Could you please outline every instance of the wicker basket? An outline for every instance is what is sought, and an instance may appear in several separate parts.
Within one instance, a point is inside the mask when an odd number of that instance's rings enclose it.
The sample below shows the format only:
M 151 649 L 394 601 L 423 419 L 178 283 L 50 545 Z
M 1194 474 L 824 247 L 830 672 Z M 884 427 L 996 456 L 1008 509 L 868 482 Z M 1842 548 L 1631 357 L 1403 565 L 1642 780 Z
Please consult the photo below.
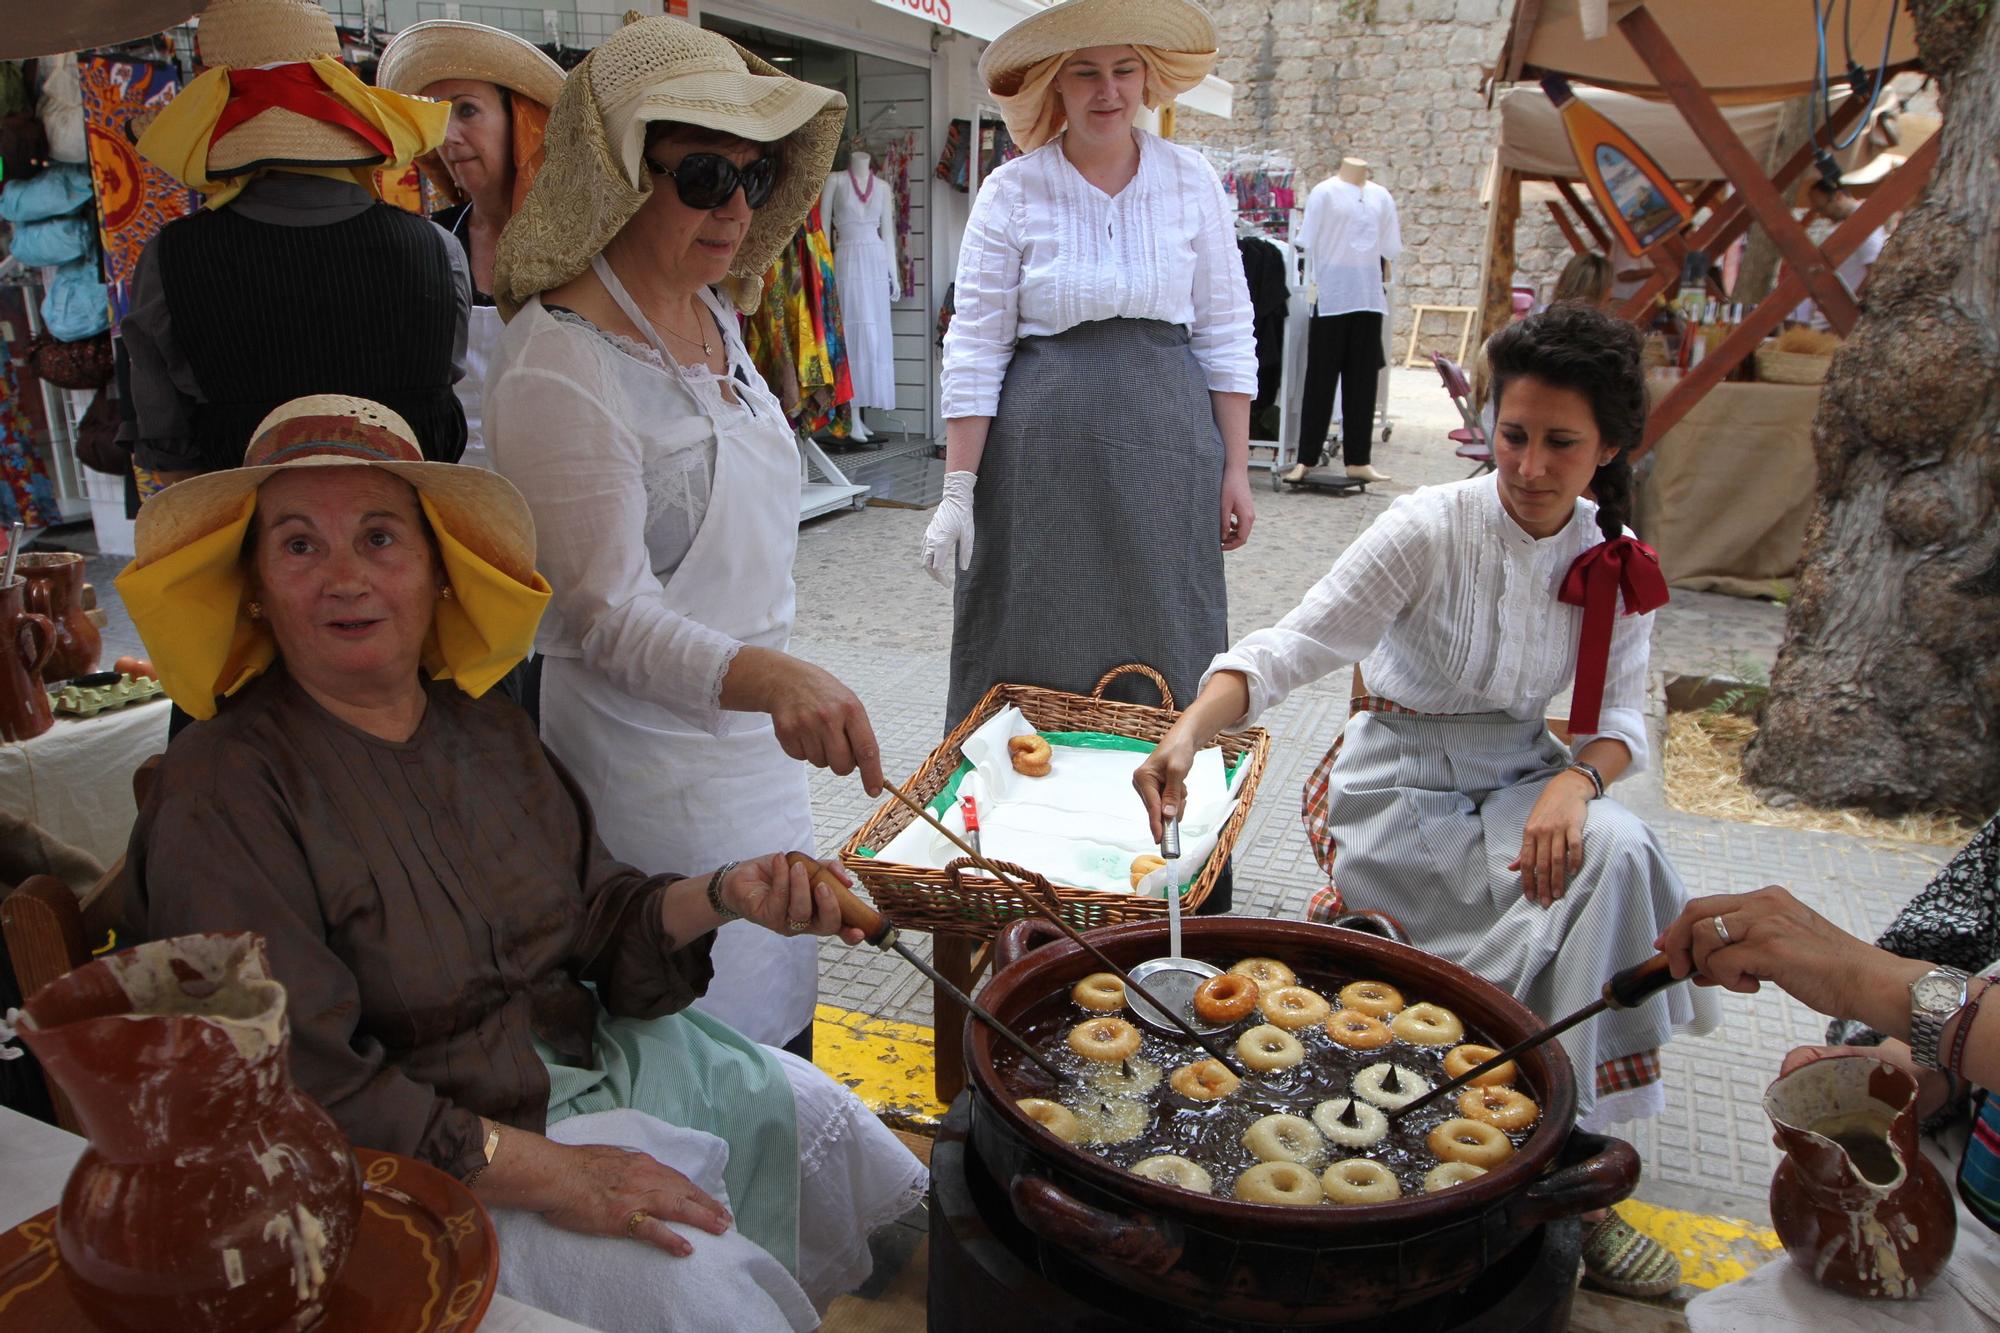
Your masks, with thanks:
M 1761 347 L 1754 353 L 1757 378 L 1760 382 L 1805 385 L 1816 385 L 1824 383 L 1831 360 L 1831 356 L 1783 351 L 1775 348 Z
M 1013 919 L 1041 914 L 1017 888 L 982 875 L 964 857 L 941 869 L 892 863 L 858 853 L 862 846 L 883 847 L 918 817 L 906 807 L 892 800 L 876 810 L 842 848 L 841 861 L 868 888 L 877 906 L 902 928 L 988 938 Z M 961 764 L 961 747 L 973 732 L 1011 703 L 1040 731 L 1093 731 L 1158 742 L 1178 716 L 1168 683 L 1153 669 L 1133 663 L 1107 672 L 1088 696 L 1004 682 L 991 688 L 969 715 L 930 755 L 902 789 L 922 805 L 933 800 Z M 1215 852 L 1182 900 L 1185 911 L 1197 908 L 1209 895 L 1248 815 L 1270 751 L 1270 736 L 1259 727 L 1218 737 L 1226 762 L 1246 762 L 1235 807 L 1223 826 Z M 1164 917 L 1169 907 L 1164 899 L 1057 885 L 1010 863 L 996 862 L 1003 870 L 1052 889 L 1069 923 L 1077 929 Z M 1131 672 L 1146 676 L 1161 690 L 1162 708 L 1105 700 L 1102 693 L 1112 681 Z

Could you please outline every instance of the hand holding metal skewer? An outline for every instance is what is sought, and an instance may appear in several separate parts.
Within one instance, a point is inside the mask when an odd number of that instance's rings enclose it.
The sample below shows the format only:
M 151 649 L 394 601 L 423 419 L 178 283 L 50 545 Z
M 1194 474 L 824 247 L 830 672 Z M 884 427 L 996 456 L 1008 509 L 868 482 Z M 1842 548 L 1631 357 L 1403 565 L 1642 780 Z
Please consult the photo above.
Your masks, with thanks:
M 1534 1033 L 1491 1058 L 1398 1109 L 1387 1111 L 1387 1118 L 1393 1123 L 1469 1084 L 1486 1073 L 1543 1044 L 1605 1010 L 1633 1008 L 1675 983 L 1666 954 L 1657 954 L 1646 961 L 1615 974 L 1604 986 L 1600 998 L 1565 1018 Z
M 788 853 L 787 861 L 805 868 L 815 885 L 824 885 L 831 891 L 840 907 L 842 924 L 860 929 L 866 942 L 878 948 L 892 949 L 950 994 L 970 1012 L 1019 1049 L 1059 1085 L 1066 1079 L 1064 1073 L 1041 1055 L 1023 1038 L 952 984 L 930 964 L 898 940 L 895 927 L 877 908 L 859 898 L 830 870 L 803 852 Z
M 1043 897 L 1040 886 L 1018 880 L 1002 870 L 950 830 L 925 807 L 897 786 L 889 785 L 884 789 L 970 857 L 974 863 L 1001 883 L 1016 889 L 1047 919 L 1121 981 L 1129 990 L 1171 1020 L 1180 1030 L 1233 1072 L 1243 1077 L 1248 1073 L 1234 1058 L 1226 1046 L 1201 1032 L 1176 1010 L 1165 1005 L 1121 967 L 1085 938 L 1062 916 L 1059 904 Z

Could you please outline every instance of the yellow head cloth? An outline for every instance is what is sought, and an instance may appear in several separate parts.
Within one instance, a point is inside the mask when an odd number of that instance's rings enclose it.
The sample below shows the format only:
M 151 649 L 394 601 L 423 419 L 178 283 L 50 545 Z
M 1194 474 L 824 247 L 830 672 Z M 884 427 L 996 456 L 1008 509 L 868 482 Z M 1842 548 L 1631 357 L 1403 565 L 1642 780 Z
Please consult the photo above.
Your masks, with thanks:
M 366 85 L 336 57 L 322 55 L 307 62 L 328 91 L 389 139 L 393 155 L 389 160 L 350 167 L 283 166 L 275 169 L 354 180 L 374 192 L 376 170 L 398 172 L 442 143 L 449 118 L 449 104 L 406 96 Z M 139 153 L 205 197 L 205 206 L 218 209 L 234 198 L 256 171 L 213 179 L 208 173 L 211 138 L 230 97 L 229 69 L 217 67 L 196 78 L 168 103 L 137 141 Z
M 250 619 L 246 611 L 248 577 L 242 548 L 258 499 L 252 491 L 229 523 L 144 566 L 134 562 L 118 575 L 116 586 L 151 656 L 166 693 L 190 715 L 203 720 L 215 715 L 218 698 L 231 696 L 269 667 L 279 654 L 267 621 Z M 431 500 L 419 491 L 419 501 L 437 543 L 452 599 L 441 599 L 421 654 L 421 668 L 433 679 L 454 681 L 468 696 L 480 697 L 532 649 L 535 631 L 550 595 L 549 585 L 538 573 L 525 585 L 479 556 L 449 530 Z
M 1063 66 L 1076 53 L 1072 51 L 1044 58 L 1023 72 L 1018 90 L 1010 95 L 994 95 L 1010 135 L 1023 152 L 1031 152 L 1054 139 L 1066 126 L 1066 112 L 1053 84 Z M 1144 105 L 1151 109 L 1166 105 L 1207 77 L 1216 63 L 1216 52 L 1193 53 L 1169 51 L 1145 45 L 1133 46 L 1145 66 Z

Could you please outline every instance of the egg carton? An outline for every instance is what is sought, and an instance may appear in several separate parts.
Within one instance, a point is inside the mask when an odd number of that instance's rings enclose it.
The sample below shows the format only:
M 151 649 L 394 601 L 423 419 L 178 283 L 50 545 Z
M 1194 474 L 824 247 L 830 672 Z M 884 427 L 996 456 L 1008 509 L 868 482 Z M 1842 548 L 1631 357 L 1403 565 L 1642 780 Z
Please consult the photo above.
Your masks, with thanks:
M 58 714 L 80 717 L 90 717 L 102 712 L 159 697 L 164 692 L 160 682 L 149 677 L 124 674 L 115 683 L 98 686 L 68 684 L 50 692 L 51 708 Z

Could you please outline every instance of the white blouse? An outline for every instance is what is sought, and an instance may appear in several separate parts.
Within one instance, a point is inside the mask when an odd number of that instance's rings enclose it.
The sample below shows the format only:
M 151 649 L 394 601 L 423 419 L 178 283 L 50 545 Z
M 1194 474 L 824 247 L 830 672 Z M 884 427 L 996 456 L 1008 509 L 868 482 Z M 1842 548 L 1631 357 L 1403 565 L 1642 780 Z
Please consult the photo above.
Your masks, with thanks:
M 1572 684 L 1583 610 L 1556 600 L 1574 558 L 1602 541 L 1592 502 L 1579 499 L 1570 522 L 1553 537 L 1537 540 L 1518 526 L 1501 505 L 1494 475 L 1433 487 L 1399 498 L 1346 549 L 1328 572 L 1277 626 L 1255 632 L 1215 659 L 1202 681 L 1225 669 L 1244 673 L 1252 700 L 1242 726 L 1300 687 L 1359 660 L 1368 691 L 1419 712 L 1447 714 L 1503 712 L 1523 721 L 1544 717 L 1550 700 Z M 1597 734 L 1625 742 L 1637 772 L 1648 759 L 1644 707 L 1653 615 L 1621 615 L 1615 621 Z M 1578 734 L 1571 742 L 1578 749 L 1596 736 Z
M 536 297 L 508 321 L 486 386 L 487 440 L 495 468 L 523 493 L 536 520 L 539 568 L 555 592 L 536 635 L 539 652 L 583 661 L 630 696 L 653 702 L 712 735 L 728 734 L 732 714 L 720 707 L 723 678 L 741 645 L 735 638 L 680 614 L 663 600 L 665 583 L 686 556 L 708 508 L 718 433 L 776 405 L 753 408 L 742 391 L 724 397 L 722 380 L 703 365 L 664 368 L 654 348 L 603 332 L 577 317 L 550 312 Z M 757 375 L 737 333 L 737 320 L 703 292 L 724 336 L 731 374 Z M 667 378 L 671 373 L 692 391 L 705 416 Z
M 1115 196 L 1108 196 L 1083 177 L 1062 152 L 1062 137 L 1002 166 L 983 182 L 962 241 L 951 322 L 944 341 L 942 379 L 943 415 L 948 419 L 994 415 L 1017 338 L 1057 334 L 1086 322 L 1118 318 L 1155 320 L 1187 327 L 1210 391 L 1256 394 L 1257 372 L 1251 305 L 1229 206 L 1213 170 L 1198 152 L 1137 130 L 1141 158 L 1135 178 Z

